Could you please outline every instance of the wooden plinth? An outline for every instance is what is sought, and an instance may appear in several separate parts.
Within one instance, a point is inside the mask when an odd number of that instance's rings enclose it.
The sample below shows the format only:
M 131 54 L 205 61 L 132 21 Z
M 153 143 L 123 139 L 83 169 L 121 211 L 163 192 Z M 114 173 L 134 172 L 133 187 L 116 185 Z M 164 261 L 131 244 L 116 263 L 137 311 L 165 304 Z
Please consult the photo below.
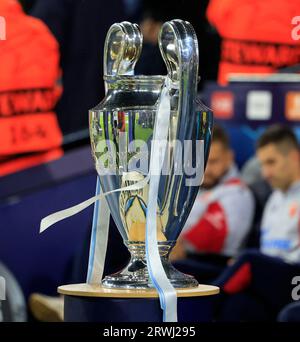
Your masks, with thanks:
M 129 289 L 115 289 L 105 288 L 99 285 L 81 284 L 59 286 L 58 292 L 64 295 L 64 301 L 65 305 L 64 309 L 65 321 L 90 322 L 162 322 L 162 310 L 161 310 L 157 292 L 153 289 L 139 289 L 135 290 Z M 183 322 L 189 322 L 210 321 L 212 312 L 212 303 L 214 295 L 219 294 L 219 288 L 214 286 L 206 285 L 200 285 L 195 288 L 190 288 L 176 289 L 178 300 L 178 321 Z

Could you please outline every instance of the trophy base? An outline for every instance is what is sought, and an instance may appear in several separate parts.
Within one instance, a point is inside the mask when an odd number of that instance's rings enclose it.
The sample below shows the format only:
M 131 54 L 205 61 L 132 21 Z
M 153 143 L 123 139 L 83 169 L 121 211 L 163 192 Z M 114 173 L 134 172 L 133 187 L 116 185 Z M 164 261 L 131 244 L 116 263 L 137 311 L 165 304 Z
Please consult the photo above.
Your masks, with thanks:
M 150 288 L 154 288 L 148 272 L 145 256 L 144 244 L 135 247 L 127 245 L 131 253 L 131 259 L 128 265 L 121 271 L 105 277 L 102 281 L 102 286 L 110 288 L 144 289 Z M 169 262 L 168 257 L 169 252 L 172 246 L 164 245 L 159 247 L 162 264 L 167 276 L 171 283 L 176 288 L 187 288 L 196 287 L 199 285 L 197 281 L 193 276 L 185 274 L 179 271 Z

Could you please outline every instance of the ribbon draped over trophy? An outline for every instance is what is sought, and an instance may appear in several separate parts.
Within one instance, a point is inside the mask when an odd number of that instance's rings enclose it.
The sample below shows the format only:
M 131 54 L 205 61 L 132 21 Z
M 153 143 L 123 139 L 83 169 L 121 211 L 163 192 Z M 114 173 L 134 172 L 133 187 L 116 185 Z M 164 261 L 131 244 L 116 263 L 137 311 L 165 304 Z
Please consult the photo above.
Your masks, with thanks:
M 201 184 L 209 152 L 213 120 L 212 111 L 196 99 L 198 71 L 198 44 L 194 30 L 188 22 L 180 20 L 172 20 L 163 25 L 158 39 L 161 53 L 168 70 L 168 76 L 150 76 L 134 75 L 134 69 L 142 48 L 142 35 L 137 25 L 126 22 L 112 25 L 106 37 L 104 53 L 104 75 L 106 95 L 101 103 L 89 111 L 90 132 L 92 151 L 98 176 L 95 196 L 77 205 L 50 215 L 41 221 L 40 233 L 57 222 L 74 215 L 95 202 L 87 279 L 87 283 L 94 283 L 111 288 L 141 289 L 154 288 L 158 291 L 164 322 L 177 322 L 177 298 L 175 288 L 183 288 L 199 286 L 193 277 L 177 271 L 167 259 L 187 219 Z M 110 215 L 112 216 L 131 255 L 130 263 L 119 272 L 102 279 L 106 253 Z

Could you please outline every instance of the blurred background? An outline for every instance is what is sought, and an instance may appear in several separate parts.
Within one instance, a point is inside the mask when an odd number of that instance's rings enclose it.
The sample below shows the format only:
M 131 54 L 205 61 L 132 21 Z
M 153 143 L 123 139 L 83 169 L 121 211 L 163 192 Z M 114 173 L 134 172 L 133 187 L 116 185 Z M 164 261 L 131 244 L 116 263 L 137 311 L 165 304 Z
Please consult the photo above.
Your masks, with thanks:
M 21 0 L 0 0 L 0 16 L 6 19 L 6 40 L 0 40 L 0 262 L 10 270 L 19 285 L 26 304 L 30 294 L 36 291 L 55 296 L 57 286 L 75 281 L 73 271 L 74 256 L 80 254 L 90 228 L 93 207 L 61 223 L 44 234 L 39 235 L 40 220 L 49 214 L 85 200 L 94 195 L 96 179 L 89 143 L 88 110 L 98 104 L 104 97 L 103 68 L 103 49 L 106 33 L 113 23 L 125 20 L 138 23 L 144 36 L 143 52 L 136 68 L 136 74 L 167 74 L 157 43 L 157 36 L 161 26 L 165 21 L 176 18 L 187 20 L 194 26 L 199 42 L 199 98 L 214 111 L 215 121 L 226 129 L 238 166 L 241 170 L 254 155 L 256 140 L 268 125 L 275 123 L 283 123 L 293 128 L 296 134 L 300 136 L 300 30 L 298 22 L 291 20 L 299 14 L 300 0 L 259 1 L 235 0 L 163 0 Z M 115 227 L 110 234 L 108 262 L 107 273 L 120 268 L 122 261 L 129 256 Z M 120 252 L 116 256 L 116 245 Z

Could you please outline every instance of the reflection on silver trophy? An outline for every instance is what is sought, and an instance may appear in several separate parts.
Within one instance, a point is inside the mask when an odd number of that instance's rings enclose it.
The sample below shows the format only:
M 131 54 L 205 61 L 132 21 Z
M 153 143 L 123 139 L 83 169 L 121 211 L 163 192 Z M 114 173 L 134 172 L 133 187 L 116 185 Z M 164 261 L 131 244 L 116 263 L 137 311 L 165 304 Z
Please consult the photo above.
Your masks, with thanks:
M 103 192 L 107 192 L 137 183 L 143 180 L 149 172 L 149 164 L 155 120 L 162 89 L 168 77 L 171 111 L 167 144 L 167 152 L 164 158 L 164 169 L 160 176 L 159 194 L 157 204 L 157 235 L 160 255 L 165 272 L 174 287 L 191 287 L 199 285 L 195 279 L 176 270 L 168 260 L 168 256 L 178 237 L 187 219 L 200 186 L 209 151 L 213 121 L 212 111 L 196 99 L 198 74 L 198 42 L 194 31 L 190 23 L 180 20 L 173 20 L 163 24 L 159 38 L 159 46 L 168 71 L 168 76 L 147 76 L 134 75 L 134 67 L 140 55 L 142 47 L 142 35 L 137 25 L 126 22 L 112 25 L 107 35 L 104 54 L 104 77 L 106 88 L 106 96 L 100 104 L 91 110 L 89 114 L 92 151 Z M 128 265 L 118 273 L 105 277 L 102 283 L 106 287 L 145 288 L 152 287 L 148 272 L 145 254 L 145 232 L 148 195 L 148 184 L 141 189 L 116 192 L 106 197 L 113 218 L 131 254 L 131 259 Z

